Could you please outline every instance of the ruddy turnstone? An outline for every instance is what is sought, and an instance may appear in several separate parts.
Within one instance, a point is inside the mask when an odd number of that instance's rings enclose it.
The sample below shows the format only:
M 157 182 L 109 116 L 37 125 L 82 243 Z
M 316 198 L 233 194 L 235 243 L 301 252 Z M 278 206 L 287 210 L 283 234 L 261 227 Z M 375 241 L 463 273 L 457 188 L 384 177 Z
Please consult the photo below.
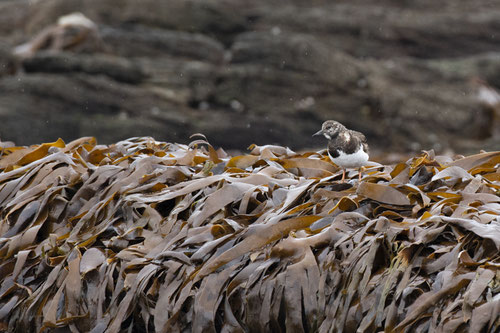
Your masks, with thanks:
M 312 136 L 319 135 L 324 135 L 329 140 L 327 148 L 328 154 L 332 162 L 342 168 L 343 172 L 342 179 L 343 183 L 345 179 L 346 168 L 359 168 L 359 180 L 361 180 L 361 175 L 362 167 L 367 163 L 369 158 L 368 151 L 368 145 L 365 137 L 362 133 L 348 129 L 338 121 L 328 120 L 322 124 L 322 128 Z

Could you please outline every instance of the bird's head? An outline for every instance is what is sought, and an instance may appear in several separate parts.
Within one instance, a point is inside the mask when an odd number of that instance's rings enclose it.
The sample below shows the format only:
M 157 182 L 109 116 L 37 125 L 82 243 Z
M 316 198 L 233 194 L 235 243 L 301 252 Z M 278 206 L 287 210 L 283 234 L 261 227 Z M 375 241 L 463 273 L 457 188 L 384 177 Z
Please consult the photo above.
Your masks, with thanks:
M 314 136 L 318 135 L 322 135 L 329 139 L 329 140 L 335 138 L 344 127 L 343 125 L 336 121 L 332 120 L 326 120 L 322 125 L 322 126 L 321 130 L 312 135 Z

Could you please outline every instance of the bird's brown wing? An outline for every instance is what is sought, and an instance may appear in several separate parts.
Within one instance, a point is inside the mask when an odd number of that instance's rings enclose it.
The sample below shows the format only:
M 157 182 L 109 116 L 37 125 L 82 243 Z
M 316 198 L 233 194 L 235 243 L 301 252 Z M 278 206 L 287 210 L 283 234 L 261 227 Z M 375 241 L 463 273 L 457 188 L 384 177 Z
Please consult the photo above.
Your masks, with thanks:
M 369 149 L 366 137 L 365 136 L 363 133 L 352 130 L 351 131 L 350 130 L 351 134 L 356 140 L 359 140 L 359 143 L 363 145 L 363 149 L 367 154 L 369 153 Z

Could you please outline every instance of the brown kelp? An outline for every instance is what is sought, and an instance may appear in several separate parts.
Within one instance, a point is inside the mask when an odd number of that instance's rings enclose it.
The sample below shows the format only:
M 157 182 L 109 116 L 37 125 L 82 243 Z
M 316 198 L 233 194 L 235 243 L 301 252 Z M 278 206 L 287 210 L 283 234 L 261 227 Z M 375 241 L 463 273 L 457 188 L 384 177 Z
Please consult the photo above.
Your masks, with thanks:
M 428 152 L 393 166 L 372 163 L 365 171 L 362 181 L 339 182 L 340 173 L 323 152 L 296 153 L 281 146 L 253 146 L 249 154 L 231 157 L 215 149 L 202 138 L 187 145 L 158 142 L 150 138 L 134 138 L 109 145 L 97 145 L 95 138 L 84 138 L 65 144 L 62 140 L 30 147 L 3 147 L 0 162 L 0 330 L 49 332 L 61 327 L 74 332 L 248 332 L 428 332 L 497 332 L 500 328 L 500 152 L 483 153 L 454 160 Z M 351 171 L 349 176 L 355 180 L 358 171 Z

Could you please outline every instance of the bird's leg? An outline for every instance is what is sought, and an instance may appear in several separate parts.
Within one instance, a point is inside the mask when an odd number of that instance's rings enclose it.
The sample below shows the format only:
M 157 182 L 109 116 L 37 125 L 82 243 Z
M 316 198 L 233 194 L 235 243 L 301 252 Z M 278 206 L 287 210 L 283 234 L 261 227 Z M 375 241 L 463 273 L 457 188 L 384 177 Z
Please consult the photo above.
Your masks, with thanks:
M 342 176 L 341 182 L 344 183 L 345 182 L 345 178 L 346 172 L 345 168 L 342 168 L 343 173 Z
M 364 169 L 362 165 L 359 169 L 359 173 L 358 178 L 359 176 L 359 181 L 361 181 L 362 173 L 363 169 Z

